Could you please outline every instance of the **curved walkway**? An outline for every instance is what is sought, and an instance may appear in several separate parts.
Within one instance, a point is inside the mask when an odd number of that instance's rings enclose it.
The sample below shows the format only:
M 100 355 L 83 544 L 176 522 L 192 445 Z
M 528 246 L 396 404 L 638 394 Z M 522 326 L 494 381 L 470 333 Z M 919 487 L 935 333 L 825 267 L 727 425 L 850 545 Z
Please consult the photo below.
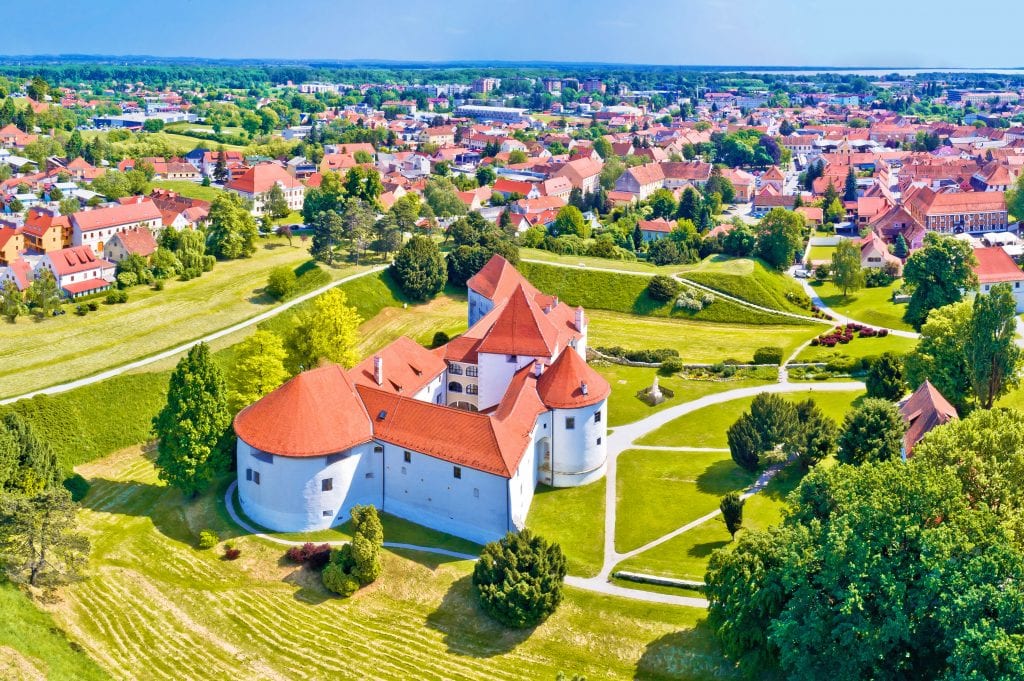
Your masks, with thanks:
M 591 580 L 569 575 L 565 578 L 565 583 L 574 587 L 603 594 L 650 602 L 704 608 L 708 605 L 705 599 L 667 594 L 623 587 L 605 582 L 597 589 Z M 232 481 L 225 492 L 224 499 L 225 507 L 233 522 L 253 536 L 284 546 L 300 546 L 307 542 L 282 539 L 262 532 L 242 518 L 235 508 L 233 496 L 237 485 L 237 481 Z M 382 545 L 386 548 L 421 552 L 449 557 L 460 560 L 476 561 L 478 556 L 435 547 L 385 541 Z M 325 542 L 334 545 L 346 542 Z
M 57 394 L 105 380 L 177 355 L 202 342 L 210 342 L 274 317 L 337 286 L 385 269 L 388 265 L 379 265 L 362 272 L 347 276 L 283 303 L 269 310 L 220 330 L 153 355 L 83 378 L 59 384 L 0 400 L 0 406 L 39 395 Z
M 879 329 L 886 328 L 890 335 L 916 339 L 920 337 L 919 333 L 898 329 L 894 329 L 858 321 L 831 308 L 826 305 L 816 291 L 807 280 L 797 280 L 802 286 L 813 302 L 821 310 L 834 318 L 834 322 L 829 323 L 840 325 L 850 323 L 856 323 Z

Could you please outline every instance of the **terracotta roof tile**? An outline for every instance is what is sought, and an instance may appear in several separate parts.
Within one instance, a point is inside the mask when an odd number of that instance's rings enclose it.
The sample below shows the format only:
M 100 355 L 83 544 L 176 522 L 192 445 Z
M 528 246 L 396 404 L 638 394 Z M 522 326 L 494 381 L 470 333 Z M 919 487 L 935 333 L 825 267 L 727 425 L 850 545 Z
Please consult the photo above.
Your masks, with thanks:
M 607 398 L 610 393 L 610 386 L 604 378 L 586 363 L 574 349 L 566 348 L 560 354 L 553 364 L 544 371 L 537 382 L 537 390 L 543 403 L 551 408 L 566 409 L 579 408 L 596 404 Z
M 406 336 L 401 336 L 350 370 L 349 376 L 354 384 L 378 388 L 408 396 L 413 396 L 445 370 L 446 365 L 443 359 Z M 382 382 L 379 386 L 375 380 L 374 367 L 377 356 L 382 360 Z

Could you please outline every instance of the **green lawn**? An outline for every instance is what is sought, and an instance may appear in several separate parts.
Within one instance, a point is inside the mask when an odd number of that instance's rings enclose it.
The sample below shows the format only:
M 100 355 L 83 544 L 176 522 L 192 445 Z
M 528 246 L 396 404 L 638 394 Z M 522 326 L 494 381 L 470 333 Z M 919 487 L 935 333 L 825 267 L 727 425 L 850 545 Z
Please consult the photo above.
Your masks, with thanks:
M 151 184 L 155 187 L 168 189 L 176 192 L 183 196 L 211 202 L 218 196 L 224 193 L 222 190 L 212 186 L 204 186 L 198 183 L 186 180 L 154 180 Z
M 756 475 L 739 468 L 731 459 L 728 453 L 632 450 L 620 455 L 617 465 L 617 520 L 615 543 L 617 552 L 627 552 L 656 539 L 716 509 L 722 496 L 730 491 L 744 489 L 756 479 Z
M 637 444 L 656 446 L 684 446 L 724 448 L 728 446 L 726 431 L 740 416 L 748 410 L 753 398 L 744 398 L 702 408 L 684 415 L 637 440 Z M 812 397 L 828 416 L 840 423 L 851 407 L 863 393 L 859 392 L 815 392 L 812 385 L 808 385 L 808 390 L 782 395 L 788 400 L 796 402 Z
M 881 355 L 886 352 L 892 352 L 896 354 L 905 354 L 911 352 L 917 345 L 916 339 L 891 335 L 884 337 L 862 338 L 855 337 L 850 343 L 829 348 L 822 346 L 806 346 L 795 360 L 799 362 L 826 362 L 833 358 L 848 357 L 862 358 Z
M 378 582 L 344 601 L 325 593 L 314 574 L 281 560 L 284 548 L 242 535 L 234 540 L 243 553 L 238 561 L 221 561 L 218 549 L 198 551 L 194 546 L 199 530 L 209 527 L 228 537 L 236 534 L 218 509 L 212 490 L 190 503 L 158 483 L 150 461 L 129 450 L 79 469 L 94 483 L 80 518 L 94 543 L 89 580 L 67 587 L 53 609 L 56 622 L 115 678 L 135 678 L 143 669 L 147 678 L 341 678 L 550 679 L 560 670 L 593 678 L 672 678 L 677 679 L 734 678 L 701 622 L 702 610 L 630 601 L 567 588 L 560 608 L 545 624 L 527 632 L 509 631 L 491 622 L 476 605 L 470 582 L 471 563 L 422 554 L 385 552 L 383 573 Z
M 68 641 L 63 631 L 56 627 L 49 613 L 39 610 L 27 596 L 8 583 L 1 583 L 0 588 L 0 677 L 7 679 L 48 679 L 52 681 L 97 681 L 110 678 L 94 661 Z
M 797 283 L 785 275 L 768 269 L 759 261 L 745 258 L 731 258 L 721 255 L 712 255 L 705 259 L 696 267 L 685 272 L 682 276 L 686 279 L 754 304 L 773 309 L 806 315 L 810 314 L 809 309 L 796 304 L 793 300 L 806 300 L 806 294 Z
M 902 319 L 907 305 L 892 303 L 892 292 L 898 289 L 902 282 L 898 280 L 888 287 L 866 288 L 850 293 L 846 298 L 830 281 L 810 283 L 828 307 L 859 322 L 876 326 L 910 331 L 914 329 Z
M 826 262 L 831 263 L 833 253 L 835 252 L 836 248 L 835 246 L 816 246 L 811 246 L 808 256 L 808 259 L 810 263 Z
M 231 325 L 272 308 L 276 302 L 263 292 L 269 270 L 278 265 L 298 266 L 309 261 L 309 253 L 297 243 L 290 248 L 283 239 L 272 237 L 259 241 L 256 255 L 247 259 L 219 262 L 212 271 L 187 282 L 170 280 L 162 292 L 140 285 L 129 290 L 129 301 L 122 305 L 105 305 L 83 317 L 71 313 L 38 321 L 29 317 L 19 318 L 15 324 L 3 323 L 4 361 L 0 366 L 0 396 L 9 396 L 90 375 L 161 351 Z M 331 279 L 357 272 L 361 267 L 326 268 Z
M 571 575 L 590 577 L 598 575 L 603 562 L 606 480 L 602 479 L 593 483 L 571 488 L 555 488 L 544 485 L 538 486 L 527 519 L 527 527 L 549 540 L 559 543 L 567 558 L 568 570 Z
M 586 256 L 563 255 L 540 249 L 526 248 L 520 248 L 520 257 L 524 260 L 539 260 L 547 262 L 578 267 L 582 264 L 589 268 L 605 269 L 629 271 L 645 274 L 669 274 L 683 271 L 692 266 L 684 265 L 657 266 L 642 260 L 634 261 L 624 261 Z
M 588 341 L 591 346 L 620 346 L 630 349 L 659 348 L 675 348 L 686 363 L 713 363 L 732 358 L 744 363 L 751 361 L 755 349 L 765 345 L 781 346 L 786 358 L 800 345 L 827 327 L 816 325 L 789 325 L 765 326 L 703 322 L 677 318 L 649 317 L 599 310 L 587 309 L 590 324 Z
M 675 578 L 703 581 L 709 558 L 713 551 L 729 546 L 731 538 L 720 515 L 655 547 L 633 557 L 615 566 L 615 570 L 622 570 Z M 802 478 L 802 473 L 798 466 L 790 466 L 774 478 L 764 490 L 746 500 L 743 517 L 743 528 L 740 532 L 763 529 L 780 522 L 787 494 L 794 489 Z
M 739 378 L 715 380 L 699 380 L 685 379 L 678 376 L 667 377 L 659 376 L 659 385 L 675 392 L 674 396 L 655 406 L 651 407 L 636 397 L 638 391 L 651 386 L 656 370 L 652 368 L 632 367 L 607 363 L 596 364 L 592 365 L 608 380 L 612 390 L 609 402 L 609 426 L 613 427 L 634 422 L 668 407 L 696 399 L 705 395 L 750 386 L 770 383 L 774 380 L 762 380 L 754 378 Z
M 806 325 L 807 323 L 797 319 L 756 310 L 719 297 L 705 309 L 695 313 L 674 307 L 674 301 L 664 302 L 653 300 L 646 291 L 651 277 L 588 269 L 578 269 L 526 262 L 520 264 L 519 269 L 539 290 L 557 296 L 570 305 L 581 305 L 588 311 L 603 310 L 640 315 L 688 320 L 757 325 Z M 752 261 L 743 261 L 752 266 Z

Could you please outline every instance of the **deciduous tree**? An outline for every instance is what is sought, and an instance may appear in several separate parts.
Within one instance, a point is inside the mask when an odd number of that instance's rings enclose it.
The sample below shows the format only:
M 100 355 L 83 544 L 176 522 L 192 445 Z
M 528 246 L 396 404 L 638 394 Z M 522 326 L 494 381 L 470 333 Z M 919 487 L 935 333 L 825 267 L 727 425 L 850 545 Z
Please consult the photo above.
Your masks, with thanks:
M 990 409 L 997 398 L 1018 384 L 1021 361 L 1021 350 L 1016 341 L 1016 301 L 1010 283 L 993 285 L 988 294 L 979 294 L 974 300 L 969 330 L 964 347 L 967 360 L 968 373 L 975 396 L 981 408 Z
M 850 240 L 844 239 L 839 241 L 832 256 L 831 265 L 831 270 L 833 282 L 842 292 L 845 299 L 850 291 L 856 291 L 863 287 L 865 280 L 865 276 L 861 266 L 860 249 Z
M 973 270 L 976 261 L 970 244 L 950 236 L 941 235 L 930 231 L 925 237 L 923 247 L 911 255 L 904 268 L 904 283 L 913 290 L 904 318 L 917 329 L 921 329 L 930 311 L 961 300 L 964 291 L 972 290 L 977 284 L 977 278 Z
M 774 208 L 759 222 L 756 249 L 756 254 L 772 267 L 778 270 L 784 270 L 791 266 L 795 260 L 795 255 L 801 248 L 803 241 L 804 219 L 800 214 L 780 208 Z
M 255 242 L 258 232 L 255 220 L 238 195 L 230 192 L 224 192 L 213 199 L 209 212 L 209 227 L 207 233 L 207 248 L 212 255 L 224 259 L 233 259 L 250 257 L 256 250 Z
M 236 359 L 228 373 L 229 405 L 232 414 L 254 402 L 279 386 L 289 377 L 284 365 L 287 354 L 280 338 L 271 331 L 258 330 L 236 346 Z
M 13 583 L 30 585 L 34 587 L 53 586 L 80 579 L 88 561 L 90 542 L 76 527 L 76 511 L 78 507 L 72 500 L 70 493 L 62 487 L 56 486 L 42 492 L 27 496 L 0 493 L 0 558 L 7 578 Z
M 325 360 L 350 368 L 359 360 L 358 349 L 358 328 L 363 320 L 354 307 L 349 305 L 345 293 L 337 288 L 333 288 L 314 299 L 311 309 L 301 316 L 295 327 L 290 344 L 294 363 L 305 369 L 316 367 L 320 362 Z

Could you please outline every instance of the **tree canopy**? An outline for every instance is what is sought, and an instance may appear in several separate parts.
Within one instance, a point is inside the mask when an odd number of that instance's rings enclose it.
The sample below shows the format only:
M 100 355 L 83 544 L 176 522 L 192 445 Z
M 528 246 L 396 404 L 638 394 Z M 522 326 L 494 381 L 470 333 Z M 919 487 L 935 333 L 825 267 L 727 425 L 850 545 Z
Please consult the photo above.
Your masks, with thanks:
M 566 561 L 559 545 L 550 543 L 526 528 L 518 533 L 508 533 L 500 541 L 487 544 L 475 566 L 472 579 L 483 608 L 491 617 L 509 627 L 522 629 L 535 626 L 543 622 L 555 611 L 562 599 L 562 585 L 567 572 Z
M 904 283 L 913 290 L 905 314 L 905 320 L 919 330 L 932 310 L 960 301 L 965 291 L 972 290 L 977 284 L 977 278 L 972 269 L 976 262 L 971 246 L 964 241 L 930 231 L 925 237 L 923 247 L 912 254 L 904 267 Z
M 425 301 L 435 297 L 444 287 L 448 276 L 446 263 L 436 243 L 428 237 L 420 236 L 413 236 L 399 251 L 391 267 L 394 278 L 405 293 L 414 300 Z

